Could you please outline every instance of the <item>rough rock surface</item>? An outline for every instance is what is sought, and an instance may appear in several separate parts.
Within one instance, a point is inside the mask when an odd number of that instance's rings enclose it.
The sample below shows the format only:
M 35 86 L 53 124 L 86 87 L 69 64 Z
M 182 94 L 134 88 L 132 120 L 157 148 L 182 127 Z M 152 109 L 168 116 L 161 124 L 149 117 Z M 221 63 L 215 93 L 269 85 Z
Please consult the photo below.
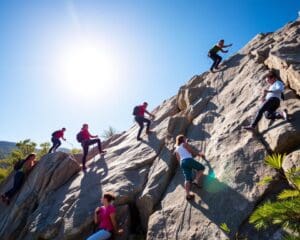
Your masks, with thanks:
M 101 157 L 93 149 L 89 156 L 88 169 L 86 173 L 81 172 L 79 166 L 81 155 L 72 156 L 62 153 L 47 154 L 30 174 L 22 188 L 8 208 L 1 205 L 0 218 L 0 239 L 84 239 L 92 233 L 93 212 L 103 192 L 108 190 L 116 193 L 117 214 L 125 233 L 115 239 L 129 239 L 131 233 L 139 228 L 144 230 L 148 239 L 229 239 L 239 232 L 251 232 L 245 223 L 255 207 L 267 198 L 274 186 L 258 186 L 257 184 L 264 176 L 277 174 L 263 164 L 264 157 L 272 151 L 291 154 L 287 158 L 295 159 L 294 164 L 298 164 L 297 159 L 300 140 L 300 102 L 299 98 L 300 90 L 299 62 L 300 50 L 300 20 L 287 25 L 275 33 L 259 34 L 237 53 L 222 63 L 222 70 L 215 73 L 206 72 L 198 76 L 194 76 L 188 83 L 180 88 L 178 94 L 167 100 L 152 111 L 155 116 L 152 126 L 153 134 L 142 136 L 143 141 L 136 142 L 137 125 L 108 141 L 106 145 L 107 154 Z M 259 125 L 260 134 L 254 135 L 242 130 L 241 126 L 249 123 L 256 112 L 259 105 L 260 92 L 266 85 L 263 76 L 269 68 L 275 68 L 279 75 L 286 84 L 285 100 L 280 108 L 288 109 L 293 121 L 276 120 L 271 127 L 264 118 Z M 205 152 L 206 159 L 199 159 L 206 168 L 202 189 L 192 188 L 196 195 L 195 201 L 187 202 L 184 195 L 184 179 L 174 155 L 174 138 L 181 133 L 186 134 L 191 140 L 191 144 Z M 251 239 L 269 239 L 275 235 L 278 228 L 263 234 L 253 234 Z M 12 185 L 12 176 L 0 186 L 1 193 Z M 230 229 L 230 234 L 225 233 L 219 226 L 225 222 Z

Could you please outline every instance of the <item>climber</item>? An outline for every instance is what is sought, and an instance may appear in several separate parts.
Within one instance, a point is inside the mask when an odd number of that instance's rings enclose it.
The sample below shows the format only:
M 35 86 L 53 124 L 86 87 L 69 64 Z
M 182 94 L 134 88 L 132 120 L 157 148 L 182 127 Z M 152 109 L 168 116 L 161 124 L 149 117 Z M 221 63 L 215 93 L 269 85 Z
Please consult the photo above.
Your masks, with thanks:
M 55 152 L 56 150 L 61 144 L 60 138 L 61 138 L 65 141 L 67 140 L 64 137 L 64 133 L 66 130 L 66 128 L 62 128 L 61 130 L 58 130 L 52 133 L 52 137 L 51 139 L 52 143 L 52 147 L 50 148 L 48 153 Z
M 140 135 L 144 127 L 144 122 L 146 122 L 147 126 L 146 133 L 149 134 L 151 133 L 150 129 L 150 125 L 151 121 L 148 119 L 144 117 L 145 112 L 146 113 L 154 119 L 155 116 L 147 111 L 146 109 L 149 103 L 145 102 L 143 104 L 135 107 L 133 111 L 133 115 L 135 116 L 135 121 L 139 124 L 139 128 L 140 127 L 138 132 L 137 139 L 139 142 L 141 139 Z
M 77 140 L 81 143 L 83 150 L 82 165 L 82 169 L 85 170 L 86 170 L 86 158 L 88 154 L 89 146 L 94 144 L 97 143 L 99 152 L 99 154 L 104 154 L 107 152 L 102 150 L 101 142 L 97 135 L 94 136 L 89 133 L 88 128 L 88 124 L 83 124 L 81 131 L 77 134 Z M 90 139 L 93 138 L 95 139 Z
M 266 80 L 269 85 L 270 85 L 268 89 L 264 89 L 263 92 L 261 100 L 263 102 L 258 112 L 257 113 L 255 118 L 250 125 L 242 127 L 245 129 L 251 131 L 255 130 L 256 127 L 258 123 L 261 119 L 264 113 L 266 118 L 271 120 L 272 121 L 276 120 L 277 119 L 281 119 L 288 120 L 288 117 L 287 110 L 276 112 L 280 105 L 280 100 L 282 99 L 282 95 L 284 90 L 284 85 L 282 81 L 276 79 L 276 75 L 273 71 L 269 71 L 267 75 L 266 76 Z
M 203 158 L 205 158 L 205 157 L 204 153 L 194 150 L 193 147 L 188 144 L 187 141 L 186 137 L 183 135 L 178 135 L 176 138 L 176 147 L 175 151 L 178 161 L 180 161 L 180 166 L 183 172 L 185 179 L 185 183 L 186 199 L 191 201 L 194 197 L 194 193 L 193 195 L 190 191 L 191 187 L 191 184 L 195 184 L 196 186 L 201 187 L 201 183 L 200 182 L 203 175 L 204 167 L 202 164 L 195 160 L 194 160 L 192 155 L 199 156 Z M 193 168 L 197 170 L 196 176 L 194 182 L 193 180 L 193 176 L 192 172 Z
M 94 223 L 98 225 L 98 231 L 86 239 L 89 240 L 101 240 L 110 239 L 113 234 L 113 232 L 119 235 L 123 234 L 123 229 L 118 229 L 116 218 L 116 210 L 112 203 L 115 199 L 115 195 L 109 192 L 105 192 L 100 202 L 104 205 L 96 208 L 94 214 Z
M 21 187 L 23 183 L 25 178 L 30 172 L 35 165 L 36 163 L 36 154 L 32 153 L 31 152 L 24 160 L 20 160 L 17 169 L 15 164 L 15 171 L 13 187 L 9 190 L 3 194 L 1 195 L 1 199 L 5 204 L 9 205 L 11 199 Z
M 214 47 L 209 50 L 208 55 L 213 61 L 213 63 L 210 69 L 210 70 L 212 73 L 214 69 L 218 69 L 220 63 L 222 59 L 223 58 L 216 53 L 219 51 L 220 51 L 227 54 L 228 50 L 223 50 L 223 48 L 227 48 L 231 46 L 232 46 L 232 44 L 226 45 L 224 45 L 224 40 L 222 39 L 215 45 L 214 46 Z

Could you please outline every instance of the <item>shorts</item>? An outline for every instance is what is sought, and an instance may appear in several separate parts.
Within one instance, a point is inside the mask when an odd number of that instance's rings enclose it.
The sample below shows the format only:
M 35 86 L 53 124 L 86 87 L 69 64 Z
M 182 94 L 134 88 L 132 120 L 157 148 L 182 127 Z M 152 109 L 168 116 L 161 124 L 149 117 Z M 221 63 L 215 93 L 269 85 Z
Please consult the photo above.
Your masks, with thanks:
M 204 171 L 205 167 L 200 163 L 192 158 L 181 159 L 180 165 L 182 169 L 185 179 L 185 181 L 193 181 L 193 177 L 192 170 L 194 169 L 198 171 Z

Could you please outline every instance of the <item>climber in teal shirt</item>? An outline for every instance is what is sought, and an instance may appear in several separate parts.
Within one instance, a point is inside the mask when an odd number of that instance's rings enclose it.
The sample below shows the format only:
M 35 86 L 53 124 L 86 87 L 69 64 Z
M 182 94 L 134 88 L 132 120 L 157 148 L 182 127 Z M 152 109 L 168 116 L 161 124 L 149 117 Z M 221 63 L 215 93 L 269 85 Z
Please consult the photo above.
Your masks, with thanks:
M 219 51 L 220 51 L 227 54 L 228 50 L 223 50 L 223 48 L 227 48 L 231 46 L 232 46 L 232 44 L 226 45 L 224 45 L 224 41 L 223 39 L 219 41 L 218 44 L 214 45 L 214 47 L 209 50 L 208 56 L 214 61 L 210 69 L 210 70 L 212 73 L 214 69 L 218 69 L 218 67 L 222 59 L 223 58 L 216 53 Z

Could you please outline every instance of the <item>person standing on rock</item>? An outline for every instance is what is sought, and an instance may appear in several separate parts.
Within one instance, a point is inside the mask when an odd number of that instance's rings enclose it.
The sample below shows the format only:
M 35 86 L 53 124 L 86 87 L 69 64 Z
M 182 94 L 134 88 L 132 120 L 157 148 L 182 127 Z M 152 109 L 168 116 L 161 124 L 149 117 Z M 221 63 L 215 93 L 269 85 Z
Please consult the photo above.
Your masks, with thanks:
M 51 139 L 52 143 L 52 147 L 50 148 L 48 153 L 55 152 L 57 149 L 61 144 L 60 138 L 64 140 L 65 141 L 67 140 L 64 137 L 64 133 L 66 130 L 66 128 L 62 128 L 61 130 L 58 130 L 52 133 L 52 137 Z
M 216 53 L 219 51 L 220 51 L 227 54 L 228 50 L 223 50 L 223 48 L 227 48 L 231 46 L 232 46 L 232 44 L 226 45 L 224 45 L 224 40 L 222 39 L 215 45 L 214 46 L 214 47 L 209 50 L 208 55 L 213 61 L 213 63 L 210 69 L 210 70 L 212 73 L 214 69 L 218 69 L 220 63 L 222 59 L 223 58 Z
M 36 163 L 36 154 L 32 153 L 31 152 L 24 160 L 20 160 L 15 166 L 15 171 L 13 187 L 9 190 L 3 194 L 1 195 L 1 199 L 5 204 L 9 205 L 10 203 L 11 198 L 14 196 L 21 187 L 26 177 L 35 165 Z
M 205 158 L 205 157 L 204 153 L 200 152 L 194 150 L 193 147 L 188 144 L 187 141 L 186 137 L 183 135 L 178 135 L 176 138 L 176 148 L 175 150 L 176 156 L 180 164 L 181 169 L 182 169 L 185 180 L 185 184 L 186 198 L 187 200 L 191 200 L 194 198 L 194 194 L 190 193 L 191 185 L 192 183 L 199 187 L 201 187 L 201 179 L 203 175 L 203 172 L 205 168 L 202 164 L 197 161 L 193 159 L 193 155 L 198 156 Z M 197 170 L 195 181 L 193 181 L 193 176 L 192 171 L 193 169 Z
M 139 128 L 140 127 L 138 132 L 137 139 L 139 142 L 141 139 L 141 137 L 140 136 L 144 127 L 144 123 L 148 124 L 147 125 L 146 132 L 147 134 L 151 133 L 150 128 L 151 121 L 148 119 L 144 117 L 145 112 L 146 113 L 153 118 L 155 117 L 155 116 L 146 110 L 148 103 L 146 102 L 142 103 L 144 104 L 135 107 L 133 113 L 134 117 L 135 115 L 135 121 L 139 124 Z
M 115 199 L 115 195 L 109 192 L 105 192 L 100 202 L 104 205 L 96 208 L 94 214 L 94 223 L 99 226 L 98 227 L 99 230 L 95 233 L 86 239 L 89 240 L 103 240 L 110 239 L 113 234 L 113 232 L 119 235 L 123 233 L 123 229 L 118 229 L 116 218 L 116 210 L 112 203 Z
M 83 150 L 82 165 L 82 169 L 85 170 L 86 170 L 86 159 L 88 154 L 89 146 L 95 144 L 99 145 L 98 146 L 99 154 L 104 154 L 107 152 L 102 150 L 101 142 L 97 135 L 94 136 L 89 133 L 88 128 L 88 124 L 83 124 L 81 131 L 77 134 L 77 140 L 81 143 Z
M 269 88 L 263 90 L 262 98 L 261 99 L 263 103 L 262 104 L 254 119 L 250 125 L 242 127 L 247 130 L 254 131 L 258 123 L 261 119 L 264 113 L 266 118 L 271 120 L 272 121 L 276 120 L 277 119 L 281 119 L 288 120 L 287 110 L 281 111 L 275 111 L 279 108 L 280 104 L 280 100 L 282 99 L 282 95 L 284 90 L 284 85 L 282 81 L 276 79 L 276 76 L 274 72 L 271 71 L 267 74 L 266 79 L 267 83 L 269 84 Z

